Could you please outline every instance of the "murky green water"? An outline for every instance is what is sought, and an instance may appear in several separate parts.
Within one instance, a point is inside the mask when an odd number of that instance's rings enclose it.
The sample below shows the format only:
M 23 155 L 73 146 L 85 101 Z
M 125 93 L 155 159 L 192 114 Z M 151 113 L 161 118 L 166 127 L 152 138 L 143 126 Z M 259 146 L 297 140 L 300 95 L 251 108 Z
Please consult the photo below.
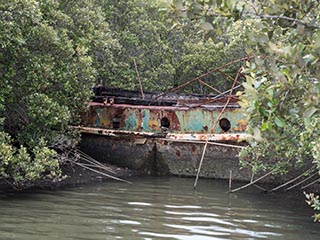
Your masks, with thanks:
M 230 195 L 226 193 L 228 186 L 226 181 L 200 180 L 196 193 L 192 189 L 194 179 L 172 178 L 148 178 L 144 179 L 134 179 L 134 185 L 129 185 L 116 182 L 107 182 L 86 186 L 70 188 L 58 191 L 42 191 L 34 193 L 11 194 L 0 197 L 0 239 L 30 239 L 34 240 L 67 239 L 93 239 L 130 239 L 181 239 L 185 240 L 244 239 L 284 239 L 295 240 L 320 239 L 320 225 L 313 222 L 310 216 L 312 212 L 303 201 L 296 201 L 294 196 L 254 193 L 247 191 Z

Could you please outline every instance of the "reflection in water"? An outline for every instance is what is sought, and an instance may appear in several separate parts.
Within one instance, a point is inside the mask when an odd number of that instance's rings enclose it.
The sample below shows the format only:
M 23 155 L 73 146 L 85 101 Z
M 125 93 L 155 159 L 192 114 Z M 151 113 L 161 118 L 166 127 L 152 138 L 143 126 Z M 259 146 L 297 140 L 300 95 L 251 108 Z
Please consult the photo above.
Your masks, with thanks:
M 130 185 L 116 182 L 108 182 L 87 186 L 52 192 L 43 191 L 32 194 L 28 193 L 5 195 L 0 198 L 0 233 L 1 239 L 90 239 L 146 239 L 211 240 L 220 239 L 285 239 L 296 240 L 318 239 L 320 232 L 320 228 L 311 220 L 312 211 L 304 204 L 303 200 L 296 200 L 294 195 L 279 195 L 245 192 L 230 194 L 225 193 L 228 187 L 226 182 L 214 180 L 200 180 L 197 191 L 192 191 L 193 179 L 173 178 L 146 178 L 133 180 L 134 184 Z

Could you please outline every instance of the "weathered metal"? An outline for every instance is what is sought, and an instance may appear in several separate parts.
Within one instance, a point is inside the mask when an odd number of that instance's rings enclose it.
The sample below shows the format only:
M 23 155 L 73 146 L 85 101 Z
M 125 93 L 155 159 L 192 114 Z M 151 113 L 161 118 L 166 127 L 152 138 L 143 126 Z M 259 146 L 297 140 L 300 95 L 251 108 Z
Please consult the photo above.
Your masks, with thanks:
M 246 146 L 248 137 L 246 133 L 247 123 L 237 102 L 238 98 L 233 95 L 235 90 L 242 86 L 238 79 L 243 76 L 241 72 L 241 66 L 234 78 L 220 71 L 231 64 L 249 60 L 253 57 L 239 59 L 212 70 L 198 77 L 171 89 L 164 93 L 157 93 L 143 92 L 144 98 L 140 99 L 142 91 L 126 91 L 118 89 L 111 89 L 101 88 L 94 91 L 98 95 L 89 105 L 88 111 L 82 114 L 82 121 L 79 127 L 83 136 L 80 147 L 89 155 L 102 162 L 106 162 L 133 169 L 146 171 L 157 174 L 169 174 L 185 176 L 195 176 L 199 173 L 201 177 L 224 179 L 229 179 L 232 170 L 232 180 L 239 180 L 248 181 L 252 180 L 252 172 L 248 169 L 241 169 L 238 156 L 240 149 Z M 218 72 L 233 82 L 231 89 L 221 92 L 200 79 L 214 72 Z M 192 95 L 176 94 L 175 91 L 197 81 L 204 86 L 220 94 L 214 96 L 210 95 L 205 96 L 193 94 Z M 273 176 L 269 176 L 265 183 L 274 181 Z
M 237 102 L 238 98 L 233 95 L 233 90 L 241 86 L 235 86 L 241 74 L 241 66 L 234 79 L 226 74 L 227 80 L 234 80 L 231 90 L 221 92 L 200 79 L 214 72 L 222 73 L 221 70 L 231 64 L 249 60 L 249 58 L 243 58 L 221 66 L 164 93 L 155 93 L 143 92 L 144 98 L 140 99 L 141 87 L 140 92 L 101 88 L 95 91 L 100 94 L 89 105 L 89 110 L 83 114 L 80 129 L 84 137 L 81 143 L 83 150 L 99 160 L 135 169 L 153 171 L 157 173 L 168 173 L 176 175 L 192 176 L 196 174 L 201 155 L 205 160 L 204 169 L 201 173 L 202 177 L 228 178 L 230 167 L 238 180 L 246 180 L 249 176 L 248 172 L 241 173 L 237 156 L 247 137 L 246 133 L 247 123 Z M 178 94 L 174 92 L 196 81 L 219 93 L 218 95 L 193 95 Z M 207 146 L 207 152 L 203 151 L 203 145 Z
M 175 95 L 166 99 L 166 104 L 161 104 L 152 100 L 145 99 L 142 105 L 134 102 L 135 94 L 129 91 L 130 97 L 119 96 L 112 91 L 113 96 L 105 96 L 102 102 L 90 102 L 88 111 L 82 115 L 82 123 L 79 127 L 83 135 L 81 147 L 84 151 L 100 161 L 107 161 L 120 166 L 149 171 L 161 174 L 169 174 L 189 176 L 195 176 L 204 145 L 208 140 L 208 147 L 205 159 L 205 164 L 200 176 L 205 177 L 228 178 L 230 166 L 239 180 L 245 180 L 249 175 L 245 172 L 239 170 L 239 163 L 237 155 L 247 139 L 246 130 L 247 124 L 237 103 L 237 98 L 232 97 L 228 101 L 229 105 L 225 106 L 227 101 L 226 97 L 194 96 L 184 96 L 177 99 Z
M 164 175 L 169 174 L 181 176 L 195 176 L 199 163 L 204 144 L 204 141 L 175 141 L 170 139 L 162 138 L 143 137 L 139 135 L 134 137 L 127 135 L 110 135 L 110 136 L 87 133 L 83 133 L 82 141 L 80 146 L 83 151 L 99 161 L 114 164 L 119 166 L 137 170 L 141 170 L 151 174 L 157 174 Z M 221 145 L 209 144 L 200 176 L 221 179 L 225 179 L 229 177 L 229 170 L 233 169 L 233 176 L 239 180 L 245 180 L 250 179 L 250 175 L 248 171 L 241 169 L 237 157 L 240 149 Z
M 219 114 L 221 110 L 222 105 L 174 106 L 147 106 L 139 105 L 117 104 L 90 103 L 90 107 L 88 111 L 82 115 L 82 126 L 91 127 L 122 130 L 129 131 L 157 132 L 184 133 L 203 133 L 201 134 L 230 132 L 233 133 L 244 133 L 247 125 L 238 105 L 232 104 L 226 109 L 221 118 L 230 123 L 230 129 L 226 130 L 219 124 L 215 124 L 218 119 Z
M 191 133 L 193 134 L 188 133 L 182 134 L 184 133 L 164 133 L 148 132 L 140 131 L 142 132 L 135 131 L 131 131 L 112 129 L 108 129 L 93 127 L 80 127 L 75 127 L 80 129 L 82 133 L 94 134 L 98 135 L 107 136 L 120 137 L 125 135 L 128 137 L 140 137 L 159 138 L 163 138 L 167 140 L 180 141 L 180 142 L 187 141 L 194 141 L 192 142 L 201 141 L 205 141 L 207 140 L 211 142 L 223 142 L 228 141 L 237 142 L 248 141 L 248 136 L 244 133 L 235 133 L 213 134 L 203 134 Z

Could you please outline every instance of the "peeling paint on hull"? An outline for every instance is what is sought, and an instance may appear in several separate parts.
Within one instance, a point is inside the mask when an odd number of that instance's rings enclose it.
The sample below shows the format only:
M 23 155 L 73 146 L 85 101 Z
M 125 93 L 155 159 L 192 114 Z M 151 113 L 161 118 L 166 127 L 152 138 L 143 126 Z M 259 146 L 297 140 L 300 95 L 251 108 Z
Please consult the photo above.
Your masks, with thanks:
M 164 127 L 171 133 L 218 133 L 224 133 L 220 123 L 217 124 L 218 119 L 222 106 L 215 106 L 214 108 L 204 107 L 177 107 L 167 106 L 163 107 L 153 106 L 137 106 L 121 104 L 115 105 L 105 105 L 97 103 L 91 103 L 89 111 L 82 115 L 82 123 L 84 126 L 110 129 L 116 129 L 130 131 L 157 132 L 163 132 Z M 226 131 L 244 133 L 246 129 L 247 124 L 242 114 L 241 110 L 237 105 L 226 109 L 220 118 L 228 121 L 231 127 Z
M 79 128 L 82 133 L 82 141 L 80 146 L 83 151 L 100 161 L 147 172 L 154 174 L 169 174 L 183 176 L 195 176 L 203 151 L 205 142 L 209 141 L 200 175 L 202 177 L 222 179 L 227 179 L 231 169 L 236 180 L 249 180 L 251 172 L 240 170 L 238 154 L 245 143 L 247 136 L 245 132 L 247 123 L 235 98 L 205 98 L 197 99 L 193 97 L 176 101 L 164 104 L 151 100 L 150 104 L 139 105 L 132 99 L 113 99 L 107 97 L 103 102 L 90 102 L 88 111 L 82 115 L 82 122 Z

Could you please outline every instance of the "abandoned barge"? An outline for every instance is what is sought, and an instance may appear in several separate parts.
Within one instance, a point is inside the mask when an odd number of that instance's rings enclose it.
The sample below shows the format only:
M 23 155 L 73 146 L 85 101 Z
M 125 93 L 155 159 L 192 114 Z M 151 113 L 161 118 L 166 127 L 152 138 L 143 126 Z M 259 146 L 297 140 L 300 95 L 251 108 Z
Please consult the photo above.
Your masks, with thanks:
M 245 145 L 247 123 L 243 116 L 236 97 L 228 97 L 222 94 L 214 96 L 183 95 L 172 93 L 163 96 L 145 92 L 143 100 L 138 92 L 115 89 L 108 89 L 100 87 L 94 100 L 89 103 L 89 110 L 82 115 L 82 122 L 80 128 L 82 135 L 81 149 L 85 152 L 99 161 L 105 162 L 132 169 L 145 171 L 151 174 L 169 174 L 183 176 L 195 176 L 197 172 L 203 154 L 203 164 L 200 177 L 223 179 L 229 178 L 229 171 L 233 170 L 233 177 L 238 180 L 248 180 L 249 171 L 240 170 L 238 155 L 240 149 Z M 204 153 L 205 144 L 206 148 Z

